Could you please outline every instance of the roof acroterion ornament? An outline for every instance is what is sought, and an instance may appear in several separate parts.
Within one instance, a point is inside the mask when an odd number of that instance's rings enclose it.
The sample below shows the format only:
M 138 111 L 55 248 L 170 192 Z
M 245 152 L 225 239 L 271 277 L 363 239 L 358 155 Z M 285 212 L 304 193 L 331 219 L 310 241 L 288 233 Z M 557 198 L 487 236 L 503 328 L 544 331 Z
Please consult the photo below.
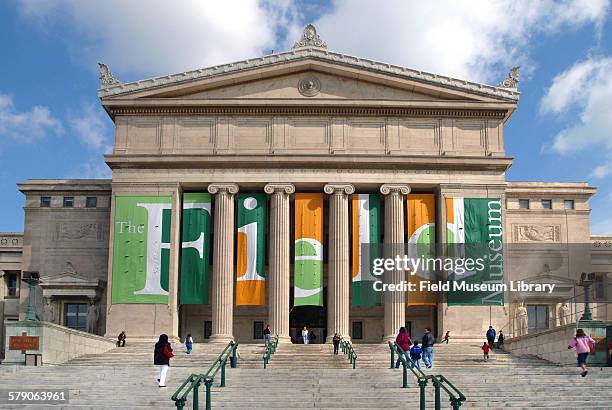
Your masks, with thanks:
M 496 86 L 503 88 L 513 89 L 517 90 L 518 89 L 519 79 L 519 66 L 517 66 L 512 68 L 508 74 L 507 78 L 501 82 Z
M 106 64 L 101 63 L 97 63 L 99 64 L 100 74 L 99 78 L 100 80 L 101 87 L 106 87 L 118 84 L 121 82 L 114 78 L 113 74 L 112 73 Z
M 303 48 L 308 47 L 314 47 L 327 49 L 327 45 L 320 37 L 317 33 L 316 28 L 312 24 L 308 24 L 304 29 L 303 36 L 299 41 L 294 44 L 293 49 Z

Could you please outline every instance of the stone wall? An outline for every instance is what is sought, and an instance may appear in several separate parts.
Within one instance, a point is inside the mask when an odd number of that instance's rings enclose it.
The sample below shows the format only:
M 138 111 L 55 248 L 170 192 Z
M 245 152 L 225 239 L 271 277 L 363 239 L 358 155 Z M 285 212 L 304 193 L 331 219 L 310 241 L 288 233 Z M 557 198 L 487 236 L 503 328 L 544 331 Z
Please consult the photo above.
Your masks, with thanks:
M 505 346 L 505 350 L 517 355 L 533 355 L 556 364 L 567 365 L 574 365 L 576 362 L 576 356 L 573 350 L 567 348 L 569 342 L 575 335 L 576 329 L 575 324 L 569 324 L 546 331 L 535 334 L 506 339 Z
M 40 349 L 36 351 L 28 351 L 28 353 L 35 353 L 42 354 L 43 364 L 59 364 L 64 363 L 74 358 L 87 354 L 103 353 L 115 347 L 115 341 L 110 339 L 75 330 L 51 323 L 39 321 L 6 321 L 5 325 L 6 329 L 5 347 L 6 357 L 3 364 L 24 364 L 24 355 L 19 351 L 9 350 L 9 336 L 19 336 L 25 333 L 29 336 L 40 336 Z

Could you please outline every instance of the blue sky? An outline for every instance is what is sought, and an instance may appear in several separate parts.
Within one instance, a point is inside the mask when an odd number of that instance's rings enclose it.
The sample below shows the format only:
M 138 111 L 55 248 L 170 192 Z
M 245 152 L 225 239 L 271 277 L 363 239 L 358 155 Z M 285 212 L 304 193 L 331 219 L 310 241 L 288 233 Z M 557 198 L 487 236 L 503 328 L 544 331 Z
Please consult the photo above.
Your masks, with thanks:
M 610 1 L 599 0 L 569 1 L 474 1 L 466 2 L 368 1 L 237 1 L 211 2 L 185 0 L 169 2 L 149 0 L 144 14 L 142 2 L 77 0 L 33 1 L 0 1 L 0 167 L 0 231 L 21 231 L 23 227 L 23 198 L 15 184 L 30 178 L 106 178 L 111 176 L 101 156 L 112 146 L 112 123 L 100 107 L 97 97 L 98 80 L 97 61 L 106 62 L 120 80 L 133 80 L 237 60 L 289 49 L 306 23 L 313 22 L 331 50 L 490 84 L 498 83 L 513 65 L 521 65 L 520 104 L 506 127 L 506 153 L 516 159 L 507 179 L 519 181 L 587 181 L 600 189 L 591 203 L 593 233 L 612 232 L 612 135 L 612 30 Z

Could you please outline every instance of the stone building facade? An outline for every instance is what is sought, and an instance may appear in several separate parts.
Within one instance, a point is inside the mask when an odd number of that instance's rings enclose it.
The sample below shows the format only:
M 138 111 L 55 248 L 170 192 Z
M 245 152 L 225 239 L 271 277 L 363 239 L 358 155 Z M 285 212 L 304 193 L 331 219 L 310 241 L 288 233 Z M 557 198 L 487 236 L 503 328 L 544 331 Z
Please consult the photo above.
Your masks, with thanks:
M 310 25 L 291 51 L 193 71 L 127 83 L 118 82 L 107 67 L 101 64 L 100 102 L 116 126 L 114 148 L 104 159 L 112 171 L 112 180 L 28 181 L 18 185 L 26 198 L 21 270 L 39 270 L 42 278 L 37 301 L 38 313 L 57 323 L 67 324 L 69 309 L 76 309 L 78 325 L 84 313 L 87 330 L 113 337 L 124 329 L 131 338 L 151 339 L 163 331 L 175 339 L 189 333 L 197 340 L 253 342 L 259 338 L 262 326 L 268 322 L 283 340 L 299 339 L 298 328 L 307 323 L 322 341 L 337 332 L 354 337 L 355 341 L 378 342 L 393 337 L 400 326 L 409 325 L 413 336 L 419 336 L 427 325 L 440 334 L 450 329 L 456 337 L 479 337 L 490 323 L 516 333 L 515 313 L 525 305 L 537 315 L 546 314 L 548 326 L 556 325 L 563 302 L 575 297 L 578 277 L 596 266 L 605 293 L 611 279 L 610 238 L 591 239 L 589 228 L 589 199 L 597 190 L 586 183 L 535 183 L 507 182 L 506 173 L 513 163 L 504 148 L 504 126 L 519 104 L 518 69 L 497 86 L 478 84 L 329 51 Z M 448 304 L 442 296 L 430 304 L 411 304 L 403 293 L 384 293 L 381 306 L 355 307 L 351 292 L 353 196 L 357 194 L 381 195 L 382 237 L 385 243 L 409 242 L 407 197 L 424 194 L 432 197 L 436 243 L 446 243 L 449 217 L 446 204 L 449 198 L 498 198 L 503 206 L 504 243 L 517 245 L 506 266 L 522 279 L 558 284 L 559 291 L 548 296 L 515 293 L 496 306 Z M 114 269 L 117 231 L 128 225 L 118 225 L 117 198 L 167 196 L 170 222 L 167 244 L 168 270 L 164 303 L 119 303 L 113 297 L 113 281 L 123 277 Z M 311 309 L 292 306 L 295 269 L 294 247 L 296 195 L 309 193 L 323 196 L 323 306 Z M 237 265 L 240 240 L 236 233 L 237 197 L 240 193 L 266 193 L 265 303 L 258 306 L 235 306 Z M 181 233 L 186 193 L 210 193 L 213 199 L 208 211 L 212 221 L 209 304 L 181 304 L 181 252 L 186 243 Z M 600 318 L 612 318 L 608 308 L 597 311 Z M 583 244 L 589 249 L 569 249 L 568 244 Z M 572 303 L 570 316 L 580 309 L 580 303 Z M 520 263 L 531 252 L 529 267 Z M 21 312 L 27 294 L 20 292 Z M 555 250 L 554 257 L 544 250 L 547 246 Z M 595 249 L 593 240 L 605 244 Z M 531 245 L 543 247 L 538 254 Z

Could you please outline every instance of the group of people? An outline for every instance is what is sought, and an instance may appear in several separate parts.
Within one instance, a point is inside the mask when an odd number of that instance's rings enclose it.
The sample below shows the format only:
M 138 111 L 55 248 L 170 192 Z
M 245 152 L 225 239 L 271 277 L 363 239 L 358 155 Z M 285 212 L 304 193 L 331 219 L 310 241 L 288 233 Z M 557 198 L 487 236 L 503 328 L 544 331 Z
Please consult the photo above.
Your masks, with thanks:
M 311 329 L 310 332 L 306 326 L 304 326 L 301 332 L 302 337 L 303 341 L 303 344 L 310 344 L 315 342 L 316 338 L 315 334 Z
M 435 337 L 431 332 L 430 328 L 425 328 L 424 334 L 421 341 L 421 346 L 419 346 L 419 341 L 412 341 L 405 327 L 401 327 L 396 338 L 396 344 L 402 349 L 398 351 L 398 357 L 394 368 L 399 368 L 403 356 L 404 360 L 408 362 L 408 366 L 412 367 L 421 368 L 420 362 L 422 357 L 424 365 L 428 368 L 432 368 L 433 364 L 433 350 L 435 341 Z
M 493 326 L 489 326 L 489 327 L 485 335 L 487 340 L 481 348 L 483 352 L 483 357 L 484 361 L 488 361 L 489 357 L 489 352 L 495 347 L 503 351 L 504 346 L 505 336 L 501 329 L 498 336 L 497 333 Z M 497 343 L 494 341 L 497 335 Z

